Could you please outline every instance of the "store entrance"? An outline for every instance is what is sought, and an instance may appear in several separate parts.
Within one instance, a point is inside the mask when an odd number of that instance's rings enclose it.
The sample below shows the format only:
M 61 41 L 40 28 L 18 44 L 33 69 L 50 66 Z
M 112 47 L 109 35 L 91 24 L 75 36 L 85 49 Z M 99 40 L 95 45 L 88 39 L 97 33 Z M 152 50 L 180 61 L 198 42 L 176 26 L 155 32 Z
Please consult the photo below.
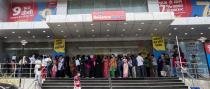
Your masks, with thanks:
M 89 42 L 76 42 L 66 43 L 66 55 L 72 55 L 70 56 L 81 55 L 102 55 L 119 54 L 138 54 L 139 52 L 146 53 L 144 54 L 152 52 L 152 44 L 150 40 L 141 40 L 139 41 L 105 41 Z

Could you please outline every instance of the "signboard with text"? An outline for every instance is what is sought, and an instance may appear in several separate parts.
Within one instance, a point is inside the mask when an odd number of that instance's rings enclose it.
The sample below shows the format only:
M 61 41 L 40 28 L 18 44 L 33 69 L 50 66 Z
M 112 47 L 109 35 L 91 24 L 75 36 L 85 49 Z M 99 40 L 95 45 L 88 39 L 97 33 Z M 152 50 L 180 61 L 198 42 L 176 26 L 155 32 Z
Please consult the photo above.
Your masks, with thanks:
M 125 21 L 126 19 L 126 15 L 125 11 L 96 11 L 92 13 L 92 17 L 93 21 Z
M 54 56 L 60 56 L 60 55 L 64 56 L 65 52 L 65 39 L 55 39 L 54 42 Z
M 49 2 L 38 2 L 22 3 L 11 3 L 10 5 L 8 19 L 9 22 L 24 21 L 44 21 L 46 20 L 46 16 L 49 15 L 54 15 L 56 14 L 56 10 L 57 2 L 56 0 L 49 0 Z
M 153 53 L 156 58 L 159 58 L 161 54 L 162 54 L 166 52 L 165 42 L 163 37 L 157 36 L 153 36 L 152 39 L 153 49 Z
M 158 51 L 165 51 L 166 50 L 165 45 L 164 38 L 162 37 L 155 36 L 153 37 L 152 38 L 153 48 Z
M 209 17 L 210 15 L 210 0 L 158 0 L 159 2 L 159 7 L 161 12 L 174 12 L 175 16 L 178 17 L 198 17 L 196 16 L 201 17 Z
M 175 16 L 180 17 L 186 17 L 191 15 L 192 10 L 192 6 L 190 2 L 190 0 L 159 0 L 159 7 L 161 12 L 174 12 Z

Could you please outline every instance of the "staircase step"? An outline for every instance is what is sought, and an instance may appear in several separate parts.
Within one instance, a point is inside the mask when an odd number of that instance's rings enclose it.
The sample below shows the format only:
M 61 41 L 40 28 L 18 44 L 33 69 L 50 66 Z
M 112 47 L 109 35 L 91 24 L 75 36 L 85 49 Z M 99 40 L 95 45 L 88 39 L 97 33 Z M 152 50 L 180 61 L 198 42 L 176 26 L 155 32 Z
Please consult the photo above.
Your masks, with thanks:
M 110 89 L 110 86 L 112 86 L 112 89 L 188 89 L 188 88 L 179 78 L 175 77 L 165 77 L 167 78 L 161 77 L 162 78 L 154 77 L 144 77 L 140 78 L 112 78 L 111 81 L 109 79 L 105 78 L 91 78 L 89 79 L 85 78 L 81 78 L 81 83 L 82 89 Z M 44 82 L 42 86 L 42 89 L 73 89 L 73 82 L 74 82 L 72 78 L 47 78 Z
M 160 83 L 156 82 L 158 83 L 112 83 L 112 86 L 151 86 L 166 85 L 184 85 L 184 83 L 176 82 L 168 82 L 170 83 L 166 82 Z M 82 86 L 108 86 L 111 84 L 107 83 L 81 83 Z M 72 83 L 46 83 L 42 85 L 45 86 L 56 86 L 54 85 L 59 86 L 69 86 L 74 84 Z
M 112 89 L 170 89 L 168 88 L 173 89 L 188 89 L 188 87 L 186 86 L 179 86 L 175 85 L 177 86 L 113 86 Z M 73 86 L 43 86 L 42 89 L 73 89 Z M 82 86 L 82 89 L 110 89 L 110 86 Z
M 141 77 L 139 78 L 111 78 L 111 80 L 165 80 L 176 79 L 180 79 L 177 77 Z M 82 78 L 79 80 L 108 80 L 108 78 Z M 73 78 L 46 78 L 46 80 L 73 80 Z

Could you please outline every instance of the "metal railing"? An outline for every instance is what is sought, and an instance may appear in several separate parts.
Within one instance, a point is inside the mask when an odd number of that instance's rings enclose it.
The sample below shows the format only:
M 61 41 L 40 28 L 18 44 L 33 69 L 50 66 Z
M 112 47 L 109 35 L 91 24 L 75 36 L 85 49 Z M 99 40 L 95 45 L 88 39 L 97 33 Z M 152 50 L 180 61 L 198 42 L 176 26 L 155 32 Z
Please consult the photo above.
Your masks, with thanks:
M 179 63 L 180 62 L 176 63 L 176 75 L 181 78 L 182 78 L 183 82 L 186 83 L 186 80 L 184 79 L 189 79 L 190 81 L 190 87 L 201 87 L 199 88 L 204 89 L 199 83 L 197 80 L 209 79 L 209 77 L 208 68 L 200 68 L 198 67 L 198 63 L 183 62 Z M 201 71 L 203 72 L 200 72 Z
M 21 64 L 15 63 L 0 63 L 0 77 L 15 78 L 19 78 L 21 74 L 21 77 L 28 78 L 34 78 L 35 76 L 34 70 L 35 64 L 24 64 L 22 65 L 23 67 L 21 71 Z M 21 72 L 22 70 L 22 74 Z
M 35 71 L 34 73 L 35 64 L 22 64 L 23 69 L 22 67 L 21 69 L 21 64 L 17 63 L 0 63 L 0 78 L 3 79 L 5 79 L 1 81 L 6 81 L 8 79 L 20 79 L 20 78 L 24 80 L 27 78 L 33 78 L 31 79 L 35 78 Z M 41 81 L 35 80 L 32 82 L 28 88 L 25 88 L 24 84 L 21 83 L 21 85 L 24 85 L 20 88 L 25 89 L 41 89 L 42 80 L 43 79 L 40 79 Z M 47 78 L 47 74 L 45 73 L 41 73 L 44 75 L 46 75 L 45 78 L 46 76 Z M 41 74 L 41 77 L 40 78 L 44 77 Z M 46 68 L 41 68 L 44 69 L 46 70 Z

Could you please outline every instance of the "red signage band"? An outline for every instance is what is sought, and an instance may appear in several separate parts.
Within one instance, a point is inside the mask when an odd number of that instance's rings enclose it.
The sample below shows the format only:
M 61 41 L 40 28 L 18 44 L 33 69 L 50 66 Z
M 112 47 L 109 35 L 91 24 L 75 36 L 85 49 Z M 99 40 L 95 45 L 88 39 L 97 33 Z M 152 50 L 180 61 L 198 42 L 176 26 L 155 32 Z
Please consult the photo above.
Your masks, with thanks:
M 33 19 L 35 16 L 33 15 L 38 13 L 37 8 L 37 6 L 34 6 L 33 3 L 13 3 L 12 5 L 11 3 L 11 8 L 9 8 L 9 12 L 8 21 L 14 22 L 19 21 L 33 21 Z
M 93 21 L 125 21 L 126 19 L 126 15 L 125 11 L 97 11 L 92 13 L 92 17 Z
M 205 49 L 207 54 L 210 54 L 210 43 L 206 43 L 205 45 Z

